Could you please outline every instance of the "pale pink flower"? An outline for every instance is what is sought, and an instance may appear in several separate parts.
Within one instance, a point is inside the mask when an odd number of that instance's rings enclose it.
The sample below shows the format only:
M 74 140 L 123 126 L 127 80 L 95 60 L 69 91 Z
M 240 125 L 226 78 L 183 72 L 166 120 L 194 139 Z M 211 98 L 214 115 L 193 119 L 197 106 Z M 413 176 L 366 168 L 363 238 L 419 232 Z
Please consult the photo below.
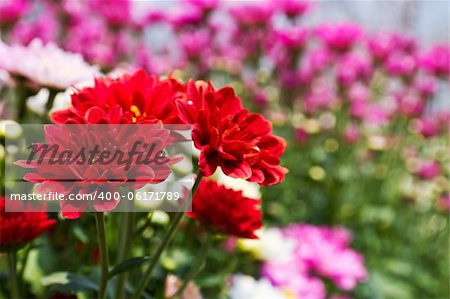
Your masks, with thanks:
M 370 91 L 366 85 L 360 83 L 358 84 L 354 84 L 349 88 L 348 92 L 348 96 L 350 101 L 360 101 L 364 102 L 369 100 L 370 95 Z
M 182 284 L 182 281 L 177 277 L 173 275 L 169 274 L 166 279 L 165 290 L 165 298 L 169 298 L 175 294 Z M 194 282 L 190 281 L 185 289 L 179 298 L 182 299 L 202 299 L 202 296 L 197 286 Z
M 303 100 L 303 105 L 306 111 L 310 113 L 316 112 L 318 110 L 323 110 L 330 109 L 337 100 L 335 93 L 333 89 L 323 82 L 314 87 L 306 96 Z
M 12 76 L 21 76 L 40 86 L 55 88 L 64 90 L 77 83 L 85 81 L 93 80 L 94 76 L 99 74 L 96 68 L 86 63 L 80 54 L 65 52 L 52 43 L 45 44 L 40 40 L 35 39 L 28 46 L 14 45 L 10 46 L 0 41 L 0 69 L 4 69 L 9 72 Z
M 364 108 L 363 116 L 362 118 L 364 122 L 368 124 L 373 125 L 379 126 L 388 124 L 389 122 L 390 113 L 386 109 L 386 108 L 377 103 L 367 103 Z

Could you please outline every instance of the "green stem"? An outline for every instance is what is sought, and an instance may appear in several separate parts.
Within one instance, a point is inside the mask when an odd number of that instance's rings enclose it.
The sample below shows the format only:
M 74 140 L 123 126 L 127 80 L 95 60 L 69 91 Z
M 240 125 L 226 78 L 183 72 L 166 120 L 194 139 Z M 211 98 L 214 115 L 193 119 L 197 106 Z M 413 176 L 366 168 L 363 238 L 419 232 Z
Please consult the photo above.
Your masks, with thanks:
M 49 90 L 49 95 L 48 100 L 45 107 L 45 111 L 43 117 L 43 122 L 45 123 L 49 123 L 50 121 L 50 112 L 54 104 L 55 99 L 58 92 L 56 90 L 52 89 Z
M 127 259 L 129 253 L 130 243 L 132 238 L 133 222 L 134 222 L 133 218 L 134 214 L 131 212 L 121 213 L 120 233 L 119 240 L 120 244 L 119 251 L 116 263 L 119 264 Z M 125 273 L 118 275 L 116 288 L 115 293 L 115 298 L 119 299 L 124 298 L 124 286 L 126 277 Z
M 18 274 L 19 284 L 20 286 L 23 282 L 23 278 L 24 272 L 26 268 L 26 265 L 28 260 L 29 254 L 32 248 L 31 244 L 29 244 L 25 250 L 23 259 L 21 268 L 20 269 Z
M 108 279 L 109 272 L 108 261 L 108 253 L 106 239 L 104 214 L 101 212 L 96 212 L 95 215 L 97 231 L 99 247 L 101 264 L 101 278 L 99 291 L 98 296 L 99 299 L 103 299 L 106 298 L 106 294 Z
M 191 267 L 188 272 L 181 286 L 180 287 L 170 298 L 180 298 L 191 280 L 200 272 L 202 267 L 203 267 L 206 256 L 211 244 L 211 238 L 209 234 L 207 234 L 204 239 L 199 250 L 196 257 L 193 262 Z
M 31 94 L 29 90 L 20 82 L 18 82 L 16 87 L 15 88 L 14 92 L 16 109 L 16 119 L 17 119 L 19 123 L 23 123 L 23 121 L 26 115 L 27 111 L 27 100 L 30 95 L 31 97 Z
M 152 257 L 149 265 L 145 271 L 136 289 L 132 299 L 139 299 L 146 286 L 147 286 L 151 278 L 151 275 L 161 256 L 163 252 L 173 237 L 179 224 L 184 216 L 184 211 L 176 213 L 174 218 L 171 222 L 169 226 L 168 230 L 163 240 Z M 202 178 L 200 174 L 197 177 L 192 190 L 192 197 L 198 188 Z
M 18 284 L 18 279 L 16 269 L 16 251 L 12 250 L 9 250 L 7 256 L 8 254 L 8 268 L 9 274 L 10 290 L 10 294 L 12 299 L 20 299 Z

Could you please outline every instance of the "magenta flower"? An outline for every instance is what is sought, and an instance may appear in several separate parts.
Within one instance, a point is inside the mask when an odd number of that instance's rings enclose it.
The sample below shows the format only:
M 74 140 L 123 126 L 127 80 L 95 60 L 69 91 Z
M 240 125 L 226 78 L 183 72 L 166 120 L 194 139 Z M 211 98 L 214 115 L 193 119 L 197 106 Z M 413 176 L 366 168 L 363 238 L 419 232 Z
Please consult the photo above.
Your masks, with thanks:
M 324 83 L 319 85 L 315 88 L 304 98 L 303 105 L 306 112 L 312 113 L 318 110 L 322 110 L 322 109 L 326 110 L 332 107 L 336 100 L 335 92 L 328 85 Z
M 422 118 L 416 123 L 415 128 L 420 134 L 426 138 L 430 138 L 438 135 L 440 131 L 440 127 L 438 119 L 434 118 Z
M 195 7 L 191 7 L 189 8 L 185 8 L 174 13 L 169 16 L 168 18 L 171 24 L 174 28 L 176 30 L 178 30 L 184 27 L 189 26 L 194 26 L 200 24 L 203 18 L 203 14 L 201 10 Z
M 359 129 L 356 125 L 351 125 L 347 126 L 344 132 L 344 139 L 347 143 L 352 144 L 356 142 L 360 139 L 360 134 L 361 136 Z
M 278 0 L 280 1 L 275 1 L 273 2 L 275 10 L 276 9 L 280 9 L 284 14 L 290 18 L 293 18 L 298 17 L 303 15 L 309 10 L 310 10 L 313 5 L 312 1 L 310 0 Z
M 140 25 L 142 28 L 147 25 L 151 25 L 160 22 L 162 22 L 168 19 L 168 17 L 164 11 L 160 10 L 152 10 L 145 14 L 145 15 L 142 19 L 140 23 L 142 23 Z
M 398 113 L 411 117 L 418 117 L 424 113 L 425 107 L 425 102 L 422 98 L 415 94 L 407 91 L 405 92 L 401 91 L 393 95 L 397 106 L 396 109 Z
M 37 38 L 41 40 L 46 43 L 49 42 L 54 42 L 57 38 L 60 31 L 60 24 L 58 23 L 56 10 L 50 5 L 44 5 L 43 9 L 45 13 L 39 14 L 34 18 L 30 19 L 26 18 L 19 20 L 12 30 L 11 35 L 11 42 L 20 44 L 24 45 L 29 44 L 32 40 Z
M 319 72 L 324 70 L 330 65 L 332 61 L 332 57 L 330 53 L 327 49 L 325 49 L 319 48 L 321 49 L 315 49 L 309 52 L 307 56 L 307 59 L 309 67 L 315 72 Z
M 88 5 L 89 4 L 85 1 L 84 1 L 63 0 L 61 4 L 61 8 L 64 13 L 66 14 L 69 20 L 68 24 L 72 25 L 75 25 L 79 23 L 88 16 L 90 11 Z
M 441 168 L 437 161 L 422 161 L 420 168 L 419 168 L 417 173 L 420 178 L 424 180 L 430 180 L 435 178 L 441 175 Z
M 422 67 L 429 72 L 437 76 L 448 76 L 450 72 L 450 47 L 447 45 L 436 45 L 423 55 L 420 62 Z
M 292 225 L 282 230 L 284 237 L 291 242 L 295 243 L 294 249 L 290 252 L 286 252 L 286 255 L 271 259 L 265 262 L 262 269 L 262 274 L 266 277 L 277 287 L 295 293 L 295 298 L 322 299 L 326 298 L 326 292 L 325 285 L 321 278 L 326 278 L 330 280 L 340 289 L 346 291 L 354 289 L 358 283 L 364 281 L 367 277 L 367 273 L 363 263 L 363 257 L 348 246 L 351 240 L 350 233 L 344 228 L 336 228 L 320 227 L 304 224 Z
M 378 103 L 368 103 L 365 107 L 363 116 L 363 120 L 365 123 L 378 126 L 379 125 L 385 125 L 389 123 L 390 113 L 386 108 L 382 106 Z
M 393 76 L 398 76 L 409 77 L 413 75 L 417 67 L 417 59 L 415 56 L 397 52 L 389 57 L 386 64 L 386 68 L 388 73 Z
M 450 211 L 450 194 L 446 194 L 441 197 L 437 203 L 438 207 L 442 210 L 446 211 Z
M 286 27 L 287 28 L 278 29 L 274 31 L 274 37 L 276 41 L 283 46 L 290 49 L 300 49 L 304 47 L 307 41 L 308 36 L 308 32 L 305 28 L 296 26 Z
M 399 49 L 401 45 L 401 38 L 398 34 L 389 32 L 379 32 L 378 34 L 369 37 L 367 41 L 367 47 L 372 56 L 377 59 L 382 61 L 386 61 L 390 55 Z
M 349 88 L 348 93 L 349 100 L 352 102 L 356 102 L 360 101 L 363 102 L 367 101 L 370 97 L 370 91 L 366 85 L 356 83 L 358 84 L 354 84 Z
M 436 93 L 437 89 L 437 81 L 435 77 L 427 76 L 423 77 L 421 77 L 414 82 L 414 88 L 425 98 L 429 98 L 433 96 Z
M 203 61 L 207 53 L 211 51 L 212 38 L 208 30 L 196 30 L 198 31 L 186 32 L 180 33 L 179 40 L 183 54 L 185 55 L 187 59 L 196 59 L 201 57 Z
M 104 66 L 113 63 L 115 59 L 114 46 L 113 48 L 114 41 L 113 36 L 108 31 L 106 24 L 101 19 L 96 19 L 86 18 L 80 23 L 70 28 L 68 32 L 65 46 L 68 50 L 82 54 L 85 59 L 91 62 L 99 64 Z
M 339 58 L 337 65 L 336 73 L 337 81 L 340 85 L 344 86 L 348 86 L 352 85 L 356 81 L 361 80 L 363 81 L 370 77 L 371 73 L 373 72 L 373 68 L 370 61 L 366 57 L 359 55 L 353 54 L 349 54 Z
M 330 49 L 337 52 L 345 52 L 350 50 L 354 46 L 361 36 L 363 32 L 361 28 L 357 25 L 349 22 L 343 22 L 345 23 L 330 24 L 326 24 L 319 26 L 316 30 L 317 37 Z
M 294 134 L 295 138 L 298 142 L 302 143 L 307 141 L 309 136 L 307 131 L 305 129 L 301 128 L 296 128 Z
M 213 10 L 219 6 L 220 2 L 220 0 L 185 0 L 182 2 L 184 2 L 190 5 L 194 6 L 202 11 L 208 12 L 209 11 Z
M 230 8 L 229 11 L 230 14 L 236 22 L 243 26 L 256 26 L 263 25 L 267 24 L 270 20 L 274 12 L 271 6 L 264 3 L 259 3 L 255 4 L 241 4 Z
M 16 21 L 26 13 L 28 9 L 28 2 L 25 0 L 4 0 L 0 1 L 0 24 Z
M 108 23 L 114 26 L 123 25 L 128 25 L 132 23 L 131 14 L 131 2 L 128 0 L 89 0 L 90 8 L 95 11 L 99 14 L 103 16 Z

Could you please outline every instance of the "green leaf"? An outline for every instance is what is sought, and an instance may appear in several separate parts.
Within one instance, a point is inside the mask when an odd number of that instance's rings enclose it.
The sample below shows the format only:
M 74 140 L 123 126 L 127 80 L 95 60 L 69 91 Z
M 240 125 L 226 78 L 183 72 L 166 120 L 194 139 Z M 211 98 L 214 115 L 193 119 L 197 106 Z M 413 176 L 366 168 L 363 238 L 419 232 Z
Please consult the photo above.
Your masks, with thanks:
M 130 259 L 123 262 L 118 265 L 111 270 L 109 274 L 109 278 L 111 278 L 116 275 L 125 272 L 132 270 L 132 269 L 140 266 L 149 260 L 149 257 L 136 257 L 131 259 Z
M 57 291 L 66 292 L 93 291 L 98 291 L 98 286 L 93 282 L 85 277 L 71 273 L 67 272 L 57 272 L 42 278 L 41 283 L 45 286 L 52 286 L 52 289 Z

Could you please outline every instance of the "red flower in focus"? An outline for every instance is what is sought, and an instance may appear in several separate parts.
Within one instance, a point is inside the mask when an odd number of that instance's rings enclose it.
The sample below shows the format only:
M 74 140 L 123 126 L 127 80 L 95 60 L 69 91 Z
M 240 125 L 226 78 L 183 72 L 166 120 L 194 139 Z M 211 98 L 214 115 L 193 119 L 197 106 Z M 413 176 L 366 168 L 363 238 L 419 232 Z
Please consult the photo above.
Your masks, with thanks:
M 282 181 L 287 170 L 279 165 L 279 159 L 286 146 L 284 139 L 272 135 L 271 124 L 258 114 L 252 114 L 242 108 L 241 100 L 235 95 L 233 89 L 229 87 L 216 90 L 211 83 L 189 81 L 188 85 L 183 85 L 173 79 L 160 80 L 155 77 L 150 77 L 142 70 L 130 75 L 125 75 L 117 79 L 105 78 L 97 79 L 94 87 L 83 89 L 72 95 L 72 108 L 52 113 L 52 121 L 56 123 L 85 123 L 92 124 L 105 123 L 126 124 L 130 123 L 147 124 L 159 123 L 168 124 L 193 124 L 193 139 L 197 148 L 201 150 L 199 165 L 201 173 L 209 177 L 219 165 L 228 176 L 246 179 L 264 186 L 276 184 Z
M 194 196 L 192 204 L 192 212 L 187 212 L 187 215 L 215 228 L 234 236 L 245 238 L 256 239 L 255 231 L 262 227 L 262 213 L 259 207 L 259 200 L 244 197 L 242 192 L 233 190 L 217 184 L 216 182 L 208 180 L 203 180 Z
M 1 251 L 19 247 L 24 244 L 31 241 L 55 225 L 56 221 L 49 219 L 47 213 L 42 210 L 35 207 L 24 207 L 27 212 L 5 212 L 5 204 L 6 200 L 4 198 L 0 198 L 0 247 Z M 12 204 L 20 204 L 16 202 L 12 202 Z
M 175 104 L 175 98 L 184 90 L 184 86 L 175 80 L 171 79 L 160 80 L 158 77 L 150 76 L 144 71 L 140 70 L 132 74 L 126 74 L 118 78 L 97 78 L 94 87 L 85 88 L 72 95 L 72 107 L 68 109 L 55 112 L 51 115 L 52 122 L 59 124 L 71 124 L 75 123 L 86 124 L 97 124 L 106 123 L 119 124 L 142 123 L 155 124 L 153 123 L 176 124 L 180 124 Z
M 192 136 L 196 147 L 201 150 L 199 165 L 201 173 L 205 176 L 211 176 L 219 165 L 225 174 L 232 177 L 246 179 L 264 186 L 276 184 L 283 180 L 287 170 L 279 165 L 281 156 L 286 146 L 284 139 L 272 135 L 272 128 L 270 123 L 259 114 L 253 114 L 242 108 L 241 100 L 235 95 L 233 89 L 229 87 L 216 90 L 211 83 L 200 81 L 195 82 L 191 81 L 187 85 L 186 96 L 177 102 L 180 118 L 186 123 L 194 124 Z

